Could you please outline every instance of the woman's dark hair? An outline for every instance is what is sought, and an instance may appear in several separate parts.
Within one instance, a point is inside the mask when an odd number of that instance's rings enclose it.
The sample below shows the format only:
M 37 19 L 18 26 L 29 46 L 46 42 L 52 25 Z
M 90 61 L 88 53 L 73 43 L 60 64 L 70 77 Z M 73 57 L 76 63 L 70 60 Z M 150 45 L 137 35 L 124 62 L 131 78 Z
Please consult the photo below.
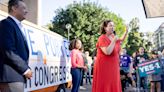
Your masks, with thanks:
M 76 44 L 79 39 L 75 38 L 77 39 L 73 39 L 70 43 L 69 48 L 69 50 L 72 50 L 76 48 Z
M 102 34 L 106 34 L 106 32 L 104 28 L 105 27 L 107 27 L 108 23 L 112 22 L 112 20 L 107 20 L 103 22 L 100 29 L 100 33 Z
M 78 50 L 83 51 L 84 51 L 84 46 L 82 44 L 80 49 Z
M 18 5 L 19 1 L 22 1 L 23 3 L 23 0 L 9 0 L 8 3 L 8 11 L 9 13 L 12 12 L 12 6 L 14 6 Z

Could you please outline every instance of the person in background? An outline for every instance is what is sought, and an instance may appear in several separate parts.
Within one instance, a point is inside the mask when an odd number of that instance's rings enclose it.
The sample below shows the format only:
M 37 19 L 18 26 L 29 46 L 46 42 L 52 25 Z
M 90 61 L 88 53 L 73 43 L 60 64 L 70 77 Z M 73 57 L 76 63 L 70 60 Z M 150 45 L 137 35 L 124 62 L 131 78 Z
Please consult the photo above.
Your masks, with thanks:
M 150 88 L 150 92 L 157 92 L 161 92 L 161 75 L 159 72 L 158 74 L 154 74 L 150 75 L 150 81 L 151 85 Z M 155 60 L 158 59 L 159 60 L 157 51 L 152 51 L 151 55 L 152 53 L 152 57 L 151 60 Z M 155 90 L 156 87 L 156 91 Z
M 97 56 L 96 58 L 97 50 L 98 49 L 95 49 L 92 54 L 92 56 L 91 54 L 93 62 L 91 66 L 92 66 L 91 75 L 93 75 L 94 65 L 95 61 L 96 63 Z
M 85 72 L 86 84 L 88 84 L 88 80 L 91 85 L 91 73 L 93 60 L 92 59 L 89 55 L 89 51 L 85 51 L 86 58 L 88 62 L 87 64 L 88 70 Z
M 135 82 L 135 83 L 134 87 L 135 85 L 136 87 L 137 79 L 136 67 L 137 67 L 135 64 L 135 59 L 138 53 L 136 52 L 134 52 L 131 57 L 132 65 L 130 70 L 131 70 L 132 75 Z
M 118 39 L 116 35 L 115 36 L 113 32 L 114 30 L 114 22 L 110 21 L 112 20 L 107 20 L 103 22 L 100 30 L 101 34 L 101 35 L 98 39 L 98 41 L 96 45 L 97 51 L 97 58 L 95 63 L 94 64 L 94 70 L 93 79 L 92 88 L 92 92 L 122 92 L 120 77 L 119 57 L 120 47 L 121 42 L 124 40 L 128 32 L 128 30 L 126 26 L 125 32 L 122 38 L 120 39 Z
M 164 49 L 163 47 L 162 52 L 160 56 L 161 66 L 162 73 L 161 71 L 161 79 L 162 77 L 161 82 L 161 91 L 164 92 Z
M 21 22 L 22 21 L 26 18 L 27 12 L 27 8 L 25 2 L 22 0 L 9 0 L 8 3 L 8 10 L 9 16 L 5 19 L 0 22 L 0 92 L 24 92 L 24 83 L 26 82 L 26 78 L 30 79 L 32 76 L 32 71 L 28 65 L 29 53 L 29 51 L 26 39 L 24 38 L 23 29 Z
M 126 49 L 124 48 L 122 48 L 120 54 L 120 70 L 123 71 L 124 74 L 123 74 L 125 77 L 126 78 L 121 80 L 122 87 L 123 91 L 127 86 L 127 84 L 132 84 L 130 85 L 135 84 L 131 82 L 134 82 L 132 76 L 131 70 L 130 70 L 132 65 L 131 58 L 127 53 Z
M 140 47 L 138 51 L 138 53 L 134 60 L 134 63 L 136 67 L 136 69 L 138 69 L 137 66 L 139 63 L 142 63 L 149 59 L 148 55 L 146 54 L 144 48 L 142 47 Z M 139 79 L 139 74 L 137 74 L 138 78 L 137 76 L 137 81 L 139 82 L 138 84 L 140 85 L 137 85 L 141 87 L 141 89 L 145 89 L 145 85 L 146 79 L 145 77 L 141 77 L 140 80 L 141 81 L 138 81 Z M 138 72 L 138 71 L 137 70 L 137 72 Z
M 148 55 L 146 54 L 144 48 L 142 47 L 140 47 L 138 51 L 138 55 L 137 53 L 135 60 L 136 65 L 138 65 L 138 63 L 141 63 L 148 59 L 149 59 Z
M 84 60 L 82 54 L 82 52 L 80 50 L 82 46 L 82 42 L 78 39 L 75 39 L 71 41 L 69 48 L 71 51 L 71 63 L 72 65 L 71 70 L 72 80 L 72 84 L 73 84 L 71 92 L 78 92 L 80 84 L 82 77 L 82 71 L 83 69 L 87 69 L 84 65 Z
M 122 70 L 127 73 L 129 73 L 130 72 L 131 60 L 130 56 L 128 55 L 126 49 L 124 48 L 122 48 L 120 54 L 120 64 L 121 70 Z
M 82 46 L 80 50 L 82 52 L 82 56 L 84 61 L 84 66 L 88 68 L 88 65 L 87 67 L 88 62 L 86 56 L 84 52 L 84 47 Z M 80 89 L 85 90 L 87 88 L 83 87 L 83 83 L 85 72 L 87 70 L 82 69 L 82 77 L 80 85 Z
M 133 68 L 136 68 L 137 65 L 134 64 L 136 64 L 135 61 L 136 57 L 138 54 L 137 50 L 136 52 L 133 52 L 131 58 L 131 60 L 133 64 Z

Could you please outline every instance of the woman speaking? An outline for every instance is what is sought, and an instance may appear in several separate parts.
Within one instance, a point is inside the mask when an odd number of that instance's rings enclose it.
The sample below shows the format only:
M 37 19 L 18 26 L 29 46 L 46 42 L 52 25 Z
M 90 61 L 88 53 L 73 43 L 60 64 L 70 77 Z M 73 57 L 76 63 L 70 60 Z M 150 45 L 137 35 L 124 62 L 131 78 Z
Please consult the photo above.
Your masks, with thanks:
M 102 35 L 98 38 L 98 41 L 96 45 L 97 51 L 97 59 L 94 65 L 94 69 L 93 80 L 92 92 L 122 92 L 121 84 L 120 79 L 120 73 L 119 62 L 119 58 L 120 44 L 125 38 L 128 32 L 127 28 L 126 27 L 126 31 L 121 39 L 119 39 L 115 36 L 113 32 L 114 28 L 114 24 L 111 20 L 108 20 L 104 21 L 101 27 L 101 31 L 100 29 Z

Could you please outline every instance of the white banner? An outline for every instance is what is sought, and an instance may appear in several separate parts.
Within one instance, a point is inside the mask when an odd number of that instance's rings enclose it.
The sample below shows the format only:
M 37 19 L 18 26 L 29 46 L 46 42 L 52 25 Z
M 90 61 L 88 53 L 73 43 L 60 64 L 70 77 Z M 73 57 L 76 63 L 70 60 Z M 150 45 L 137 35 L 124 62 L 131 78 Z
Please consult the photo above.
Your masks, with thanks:
M 23 92 L 27 92 L 44 88 L 57 85 L 71 81 L 72 77 L 71 79 L 70 68 L 71 70 L 70 53 L 68 47 L 69 43 L 67 39 L 64 38 L 60 35 L 45 29 L 33 24 L 26 21 L 25 20 L 23 27 L 24 25 L 23 33 L 27 41 L 30 52 L 29 65 L 33 72 L 33 77 L 29 80 L 27 80 L 27 82 L 25 86 L 25 91 Z M 4 19 L 7 15 L 7 14 L 1 11 L 0 12 L 0 20 Z

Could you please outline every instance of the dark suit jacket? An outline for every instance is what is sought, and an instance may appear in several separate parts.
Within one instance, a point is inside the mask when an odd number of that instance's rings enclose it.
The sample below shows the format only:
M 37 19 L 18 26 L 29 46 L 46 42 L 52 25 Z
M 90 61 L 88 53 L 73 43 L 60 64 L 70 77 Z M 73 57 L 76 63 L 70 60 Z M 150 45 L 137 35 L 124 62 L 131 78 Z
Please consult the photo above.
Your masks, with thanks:
M 25 39 L 18 26 L 14 20 L 10 17 L 8 17 L 0 22 L 0 83 L 6 82 L 4 83 L 15 82 L 25 82 L 25 76 L 23 76 L 23 74 L 29 67 L 28 65 L 29 51 L 26 40 Z

